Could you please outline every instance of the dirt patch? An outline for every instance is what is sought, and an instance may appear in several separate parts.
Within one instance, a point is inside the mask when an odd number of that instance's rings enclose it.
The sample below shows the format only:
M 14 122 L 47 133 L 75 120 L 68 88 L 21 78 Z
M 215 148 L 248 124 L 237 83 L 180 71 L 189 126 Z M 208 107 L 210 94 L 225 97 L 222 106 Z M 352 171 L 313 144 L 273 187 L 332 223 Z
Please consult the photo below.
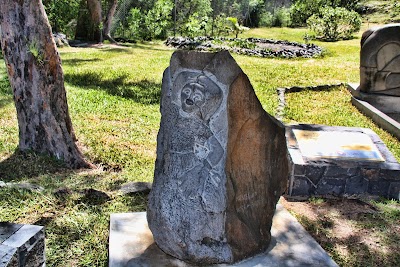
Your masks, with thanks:
M 400 237 L 399 218 L 400 204 L 395 204 L 389 215 L 373 204 L 359 200 L 353 199 L 312 199 L 306 202 L 295 202 L 281 197 L 280 203 L 295 216 L 302 225 L 333 258 L 340 266 L 366 266 L 365 263 L 369 266 L 400 266 Z

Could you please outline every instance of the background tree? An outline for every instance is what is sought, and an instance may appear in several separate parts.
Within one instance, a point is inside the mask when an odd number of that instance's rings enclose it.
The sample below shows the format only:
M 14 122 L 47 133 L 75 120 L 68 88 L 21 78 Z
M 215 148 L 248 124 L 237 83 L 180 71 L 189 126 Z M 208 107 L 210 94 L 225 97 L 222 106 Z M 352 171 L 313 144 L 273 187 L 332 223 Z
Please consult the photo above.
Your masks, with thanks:
M 200 25 L 208 21 L 209 17 L 208 17 L 212 10 L 210 0 L 175 0 L 176 7 L 175 5 L 176 11 L 176 17 L 174 20 L 176 21 L 178 32 L 182 35 L 192 35 L 193 31 L 202 29 Z M 198 26 L 198 28 L 195 27 Z
M 2 49 L 12 90 L 17 113 L 19 132 L 19 149 L 23 151 L 31 150 L 40 153 L 48 154 L 64 161 L 69 166 L 73 168 L 91 167 L 77 147 L 76 140 L 68 110 L 64 81 L 60 58 L 58 54 L 49 23 L 41 0 L 22 0 L 18 1 L 0 1 L 0 20 Z
M 113 38 L 111 36 L 111 31 L 112 21 L 114 17 L 118 3 L 118 0 L 108 0 L 107 11 L 107 13 L 104 20 L 103 34 L 104 38 L 112 42 L 115 42 Z
M 80 5 L 78 18 L 77 22 L 75 38 L 78 39 L 98 42 L 102 42 L 104 38 L 109 40 L 113 42 L 114 41 L 111 35 L 111 26 L 112 20 L 114 16 L 118 2 L 118 0 L 81 0 Z M 103 7 L 106 6 L 105 11 L 103 15 Z

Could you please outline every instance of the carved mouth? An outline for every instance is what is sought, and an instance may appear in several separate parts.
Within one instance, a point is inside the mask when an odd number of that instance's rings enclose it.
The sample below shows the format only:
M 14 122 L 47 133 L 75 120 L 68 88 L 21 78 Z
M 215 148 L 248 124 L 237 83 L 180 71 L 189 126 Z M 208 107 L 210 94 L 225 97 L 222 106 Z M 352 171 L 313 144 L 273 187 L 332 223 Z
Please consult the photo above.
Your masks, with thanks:
M 192 106 L 194 103 L 194 101 L 190 99 L 186 99 L 186 101 L 185 101 L 187 105 Z

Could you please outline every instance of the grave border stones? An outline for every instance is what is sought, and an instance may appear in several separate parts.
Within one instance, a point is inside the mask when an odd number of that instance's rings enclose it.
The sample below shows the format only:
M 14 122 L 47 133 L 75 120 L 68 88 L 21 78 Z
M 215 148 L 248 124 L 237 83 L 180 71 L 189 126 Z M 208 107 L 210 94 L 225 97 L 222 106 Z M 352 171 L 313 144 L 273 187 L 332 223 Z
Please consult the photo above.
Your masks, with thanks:
M 365 128 L 332 126 L 301 124 L 287 126 L 287 140 L 292 169 L 287 192 L 286 193 L 289 197 L 296 198 L 307 198 L 310 196 L 332 196 L 336 197 L 373 195 L 396 199 L 400 199 L 400 165 L 378 136 L 372 130 Z M 330 159 L 328 158 L 311 159 L 303 156 L 293 131 L 294 129 L 316 131 L 331 131 L 354 132 L 363 133 L 369 136 L 380 152 L 385 160 L 384 162 L 374 161 Z

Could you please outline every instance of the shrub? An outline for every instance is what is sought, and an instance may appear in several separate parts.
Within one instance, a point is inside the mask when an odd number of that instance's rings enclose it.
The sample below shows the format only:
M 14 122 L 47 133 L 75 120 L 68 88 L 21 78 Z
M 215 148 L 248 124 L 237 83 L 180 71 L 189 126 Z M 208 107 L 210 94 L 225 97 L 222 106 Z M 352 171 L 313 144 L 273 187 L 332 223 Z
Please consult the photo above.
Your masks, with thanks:
M 310 17 L 307 21 L 308 26 L 312 32 L 314 32 L 317 38 L 326 41 L 336 41 L 342 39 L 350 39 L 352 36 L 352 34 L 360 30 L 361 24 L 361 18 L 359 14 L 354 11 L 350 11 L 344 8 L 336 8 L 328 7 L 320 10 L 320 14 L 316 14 Z
M 321 9 L 328 7 L 341 7 L 345 8 L 349 10 L 354 10 L 360 7 L 361 0 L 296 0 L 290 8 L 291 26 L 295 27 L 298 26 L 305 26 L 307 19 L 314 15 L 319 14 Z
M 210 22 L 212 29 L 209 29 L 211 33 L 212 36 L 215 36 L 228 35 L 230 31 L 230 23 L 225 15 L 226 14 L 221 14 L 217 16 L 211 24 Z
M 230 30 L 234 33 L 236 38 L 238 38 L 238 34 L 243 32 L 244 31 L 249 30 L 249 28 L 244 26 L 240 25 L 237 18 L 233 17 L 228 17 L 226 20 L 229 22 Z
M 280 8 L 276 10 L 275 17 L 275 21 L 274 26 L 279 27 L 286 27 L 290 25 L 291 25 L 290 10 L 286 8 Z
M 122 25 L 121 26 L 122 32 L 115 31 L 115 35 L 119 34 L 127 37 L 133 39 L 151 40 L 156 38 L 160 39 L 164 39 L 167 35 L 167 31 L 170 27 L 171 21 L 171 11 L 173 8 L 173 4 L 171 0 L 157 0 L 154 5 L 153 8 L 147 11 L 137 8 L 132 8 L 129 13 L 129 16 L 126 18 L 128 26 L 128 34 L 124 33 L 124 29 Z
M 275 15 L 269 12 L 265 12 L 260 15 L 260 17 L 259 26 L 264 27 L 286 27 L 291 25 L 290 10 L 286 8 L 280 8 L 275 11 Z
M 290 10 L 291 26 L 295 27 L 300 26 L 304 26 L 306 23 L 307 19 L 313 15 L 314 14 L 318 14 L 320 9 L 324 7 L 326 3 L 326 0 L 297 0 L 290 8 Z
M 270 12 L 265 12 L 261 14 L 260 15 L 259 26 L 262 27 L 273 27 L 274 25 L 274 15 Z

